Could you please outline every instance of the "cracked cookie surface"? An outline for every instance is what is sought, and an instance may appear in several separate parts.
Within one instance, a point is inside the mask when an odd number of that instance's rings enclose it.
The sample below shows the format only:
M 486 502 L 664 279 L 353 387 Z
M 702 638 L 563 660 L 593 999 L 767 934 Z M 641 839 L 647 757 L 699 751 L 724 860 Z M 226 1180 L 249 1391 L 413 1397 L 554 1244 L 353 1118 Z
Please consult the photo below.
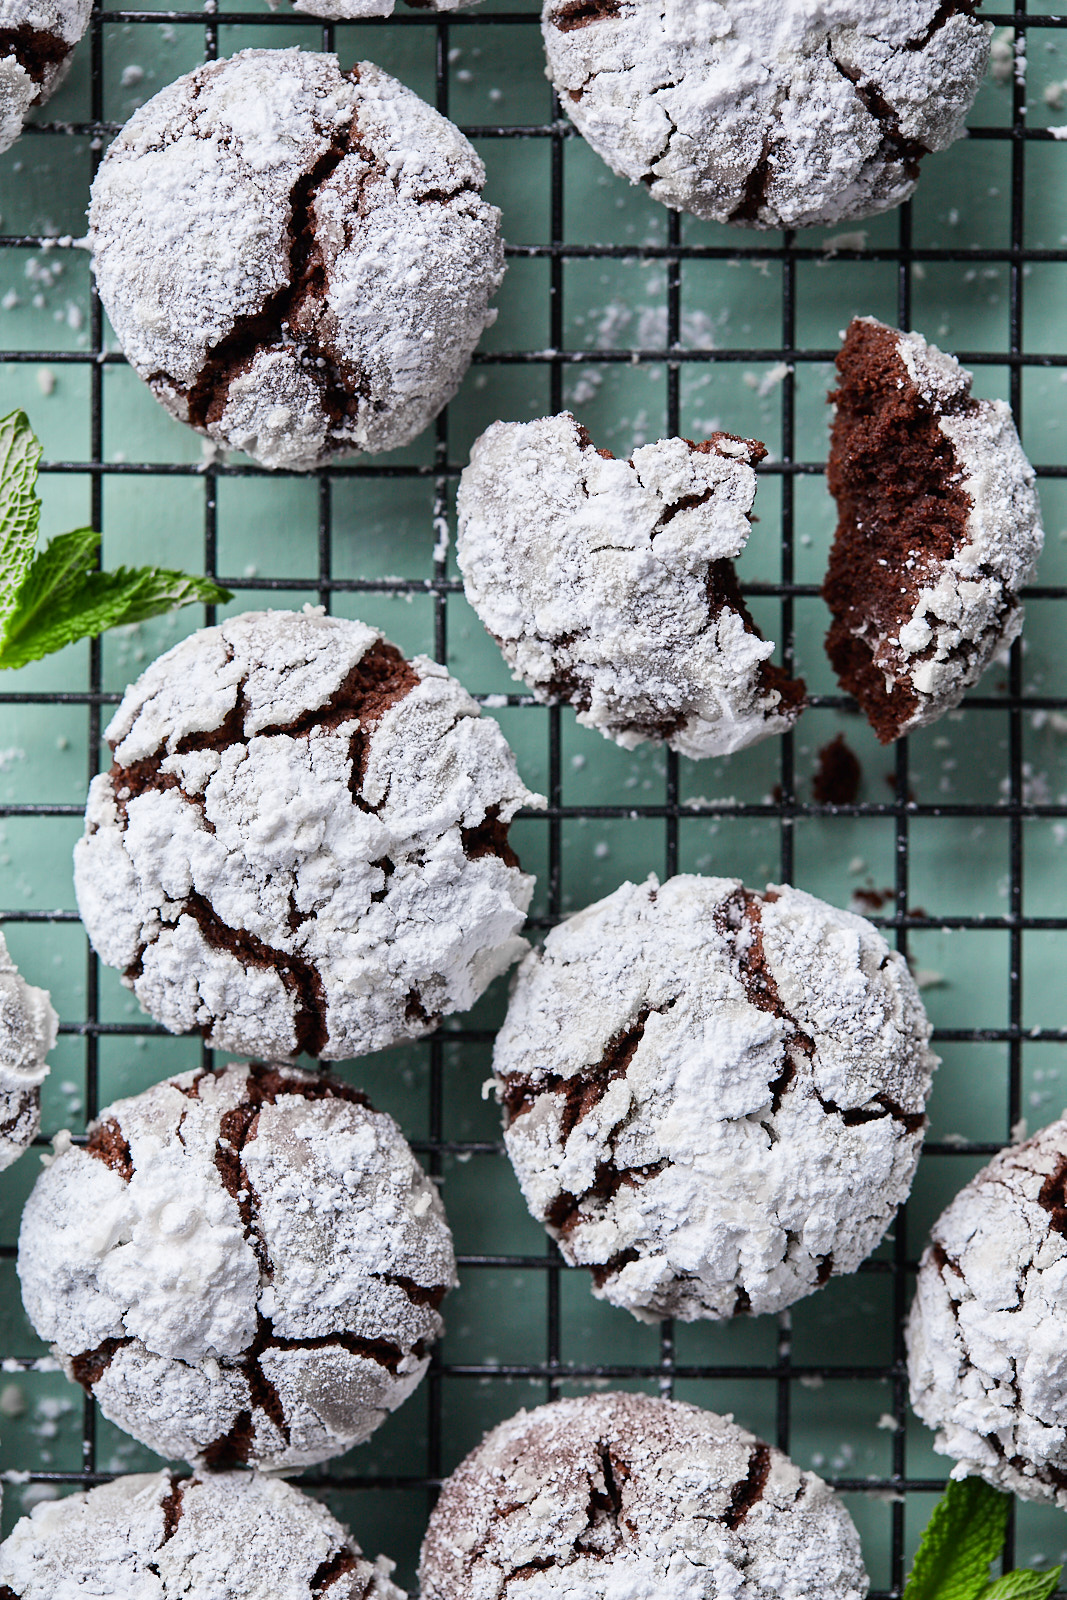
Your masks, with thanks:
M 0 1597 L 4 1600 L 56 1600 L 59 1595 L 106 1595 L 111 1600 L 363 1600 L 406 1600 L 390 1579 L 393 1563 L 380 1556 L 373 1564 L 323 1505 L 278 1478 L 232 1473 L 187 1478 L 163 1472 L 124 1476 L 96 1488 L 37 1506 L 18 1522 L 0 1549 Z
M 64 79 L 75 46 L 85 33 L 91 14 L 91 0 L 0 0 L 0 153 L 8 149 L 19 136 L 29 109 L 46 101 Z
M 456 1278 L 451 1237 L 440 1201 L 395 1123 L 343 1082 L 285 1067 L 255 1064 L 185 1074 L 105 1109 L 83 1148 L 65 1143 L 39 1178 L 23 1213 L 18 1267 L 26 1311 L 41 1337 L 52 1343 L 68 1374 L 93 1394 L 106 1416 L 161 1455 L 197 1461 L 217 1471 L 242 1465 L 293 1468 L 336 1456 L 367 1437 L 419 1384 L 443 1325 L 438 1308 Z
M 93 185 L 89 227 L 97 286 L 124 353 L 167 410 L 222 445 L 246 452 L 265 466 L 304 470 L 346 452 L 391 450 L 414 439 L 455 393 L 481 333 L 494 317 L 487 304 L 504 271 L 498 211 L 481 199 L 484 165 L 454 125 L 370 62 L 341 73 L 334 55 L 253 49 L 200 67 L 168 86 L 137 111 L 108 150 Z
M 666 205 L 709 219 L 764 228 L 814 226 L 872 215 L 897 205 L 913 191 L 922 157 L 959 137 L 989 56 L 989 28 L 974 18 L 978 0 L 789 0 L 712 0 L 697 6 L 686 0 L 545 0 L 542 21 L 551 77 L 569 118 L 608 165 Z
M 610 1394 L 557 1401 L 498 1425 L 444 1483 L 423 1544 L 420 1568 L 422 1600 L 621 1600 L 653 1595 L 664 1600 L 783 1600 L 860 1600 L 868 1592 L 858 1536 L 843 1504 L 823 1481 L 727 1419 L 694 1406 L 635 1394 Z
M 58 1019 L 47 991 L 27 984 L 11 959 L 2 933 L 0 933 L 0 1171 L 15 1161 L 37 1134 L 40 1122 L 40 1086 L 49 1070 L 45 1060 L 57 1037 Z
M 574 705 L 579 721 L 628 748 L 652 739 L 693 758 L 727 754 L 793 725 L 803 705 L 804 685 L 768 661 L 775 645 L 763 639 L 744 606 L 732 564 L 747 542 L 756 483 L 753 467 L 766 453 L 762 444 L 719 432 L 700 444 L 677 437 L 639 447 L 628 461 L 596 449 L 586 430 L 567 412 L 527 424 L 495 422 L 476 442 L 459 488 L 457 556 L 468 600 L 499 645 L 509 665 L 543 701 L 562 699 Z
M 548 1226 L 569 1263 L 591 1268 L 595 1294 L 647 1321 L 671 1316 L 689 1320 L 779 1311 L 837 1274 L 853 1272 L 876 1246 L 910 1188 L 925 1128 L 924 1108 L 936 1060 L 927 1046 L 930 1028 L 906 963 L 868 922 L 785 885 L 751 893 L 736 880 L 680 875 L 665 882 L 630 883 L 562 923 L 520 966 L 493 1062 L 498 1097 L 505 1107 L 505 1144 L 532 1214 Z
M 917 333 L 901 333 L 871 318 L 853 319 L 836 362 L 840 377 L 827 478 L 840 515 L 822 593 L 834 617 L 825 645 L 842 687 L 854 694 L 883 744 L 933 721 L 951 709 L 1022 629 L 1023 614 L 1017 591 L 1030 579 L 1044 540 L 1034 471 L 1024 454 L 1006 402 L 975 399 L 970 394 L 972 375 Z
M 81 915 L 98 955 L 121 971 L 144 1008 L 173 1033 L 198 1029 L 217 1047 L 281 1060 L 304 1051 L 323 1060 L 346 1059 L 431 1032 L 442 1014 L 467 1008 L 527 946 L 519 934 L 534 885 L 507 844 L 507 826 L 521 805 L 544 803 L 525 789 L 499 727 L 445 669 L 423 656 L 407 660 L 373 628 L 311 610 L 247 613 L 195 634 L 158 659 L 127 692 L 106 733 L 115 755 L 111 771 L 92 780 L 84 835 L 75 849 L 75 883 Z
M 1002 1490 L 1067 1509 L 1067 1382 L 1062 1330 L 1067 1303 L 1067 1119 L 1060 1119 L 1025 1142 L 1002 1151 L 964 1187 L 935 1223 L 921 1262 L 907 1332 L 911 1404 L 918 1415 L 936 1434 L 934 1448 Z

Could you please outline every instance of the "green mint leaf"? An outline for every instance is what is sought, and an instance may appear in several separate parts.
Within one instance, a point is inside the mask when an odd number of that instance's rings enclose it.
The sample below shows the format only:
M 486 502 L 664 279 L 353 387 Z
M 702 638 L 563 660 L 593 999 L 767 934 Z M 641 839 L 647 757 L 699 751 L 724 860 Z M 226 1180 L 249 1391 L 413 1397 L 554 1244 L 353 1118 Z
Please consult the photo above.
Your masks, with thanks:
M 87 636 L 115 626 L 134 623 L 193 602 L 222 603 L 232 598 L 229 592 L 207 580 L 176 571 L 148 568 L 96 571 L 93 565 L 101 537 L 92 529 L 80 529 L 52 540 L 34 561 L 21 586 L 0 642 L 0 669 L 19 667 Z
M 14 605 L 17 592 L 32 562 L 37 539 L 41 504 L 35 492 L 38 465 L 42 449 L 23 412 L 15 411 L 0 419 L 0 627 Z
M 925 1529 L 902 1600 L 972 1600 L 985 1599 L 991 1562 L 1002 1552 L 1011 1497 L 994 1490 L 980 1478 L 950 1480 Z
M 1062 1567 L 1058 1567 L 1044 1572 L 1020 1569 L 1010 1572 L 982 1591 L 980 1600 L 1050 1600 L 1056 1590 Z

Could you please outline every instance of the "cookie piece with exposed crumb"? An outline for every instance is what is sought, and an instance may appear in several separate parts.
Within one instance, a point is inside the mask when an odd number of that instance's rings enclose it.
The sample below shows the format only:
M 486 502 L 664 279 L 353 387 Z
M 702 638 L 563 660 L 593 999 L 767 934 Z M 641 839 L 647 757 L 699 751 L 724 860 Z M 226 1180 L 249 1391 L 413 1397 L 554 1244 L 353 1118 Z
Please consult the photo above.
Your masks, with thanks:
M 916 185 L 923 156 L 958 139 L 988 61 L 990 28 L 975 17 L 979 0 L 974 0 L 801 0 L 711 0 L 704 4 L 657 0 L 545 0 L 542 23 L 551 77 L 563 107 L 594 150 L 619 174 L 646 186 L 653 199 L 698 217 L 762 228 L 792 228 L 832 224 L 885 211 L 907 198 Z
M 374 1110 L 362 1094 L 330 1076 L 253 1063 L 184 1074 L 107 1108 L 90 1128 L 85 1149 L 62 1137 L 23 1210 L 18 1262 L 24 1305 L 34 1326 L 109 1419 L 163 1456 L 194 1460 L 216 1470 L 245 1465 L 292 1469 L 334 1457 L 366 1439 L 418 1386 L 443 1325 L 438 1307 L 456 1280 L 451 1236 L 439 1198 L 392 1119 Z
M 1044 542 L 1034 471 L 1024 454 L 1007 403 L 972 398 L 972 375 L 917 333 L 901 333 L 869 317 L 852 321 L 836 361 L 840 377 L 827 478 L 840 516 L 823 592 L 834 618 L 825 645 L 842 687 L 855 695 L 882 744 L 930 723 L 959 704 L 966 691 L 1020 632 L 1024 615 L 1017 592 L 1030 578 Z
M 167 86 L 136 112 L 109 148 L 93 184 L 89 226 L 97 286 L 124 353 L 167 410 L 222 445 L 246 452 L 266 467 L 305 470 L 348 451 L 389 451 L 414 439 L 456 392 L 478 339 L 494 315 L 488 303 L 504 272 L 498 211 L 481 198 L 485 167 L 458 128 L 371 62 L 342 73 L 334 56 L 301 51 L 252 49 L 204 65 Z
M 476 441 L 459 487 L 457 555 L 467 598 L 501 648 L 508 663 L 542 701 L 566 700 L 576 708 L 578 720 L 628 749 L 653 740 L 692 758 L 728 754 L 793 726 L 804 704 L 804 684 L 770 661 L 775 645 L 761 636 L 742 598 L 732 562 L 747 542 L 757 481 L 752 467 L 766 454 L 763 444 L 720 432 L 700 443 L 676 437 L 641 446 L 625 461 L 595 447 L 585 428 L 568 412 L 524 424 L 496 422 Z
M 91 0 L 0 0 L 0 153 L 8 149 L 19 136 L 29 111 L 49 98 L 65 77 L 75 47 L 85 33 L 92 12 Z
M 58 1019 L 47 991 L 27 984 L 10 958 L 5 939 L 0 932 L 0 1171 L 14 1162 L 36 1135 L 40 1124 L 40 1087 L 49 1070 L 45 1060 L 57 1037 Z
M 97 953 L 120 970 L 145 1009 L 173 1033 L 197 1029 L 218 1048 L 280 1060 L 304 1052 L 324 1060 L 346 1059 L 427 1034 L 445 1012 L 466 1009 L 527 947 L 520 934 L 533 886 L 508 843 L 508 825 L 521 805 L 545 803 L 525 789 L 502 733 L 444 667 L 421 655 L 409 661 L 372 627 L 310 609 L 246 613 L 194 634 L 159 658 L 127 692 L 107 731 L 114 763 L 90 785 L 85 834 L 75 849 L 75 887 L 83 920 Z
M 959 1462 L 958 1471 L 979 1475 L 1000 1490 L 1067 1509 L 1067 1375 L 1062 1334 L 1067 1303 L 1067 1119 L 1061 1118 L 1023 1143 L 1003 1150 L 965 1186 L 937 1220 L 921 1262 L 907 1332 L 911 1403 L 918 1416 L 937 1433 L 933 1448 Z
M 562 1400 L 516 1416 L 494 1429 L 445 1482 L 430 1521 L 419 1564 L 422 1600 L 490 1600 L 527 1594 L 533 1600 L 707 1600 L 711 1596 L 745 1600 L 860 1600 L 868 1593 L 858 1534 L 843 1504 L 824 1482 L 731 1421 L 692 1405 L 627 1392 Z
M 494 1052 L 494 1075 L 506 1116 L 505 1143 L 530 1210 L 557 1240 L 568 1263 L 590 1268 L 596 1294 L 647 1322 L 670 1316 L 688 1320 L 780 1311 L 838 1274 L 852 1273 L 878 1244 L 909 1190 L 918 1161 L 935 1058 L 928 1047 L 930 1027 L 905 961 L 868 922 L 786 885 L 751 892 L 735 879 L 684 876 L 629 884 L 563 922 L 521 965 Z
M 153 1475 L 129 1475 L 56 1501 L 43 1501 L 18 1522 L 0 1549 L 0 1595 L 6 1600 L 58 1600 L 59 1595 L 106 1595 L 111 1600 L 364 1600 L 406 1600 L 389 1576 L 395 1564 L 381 1556 L 373 1564 L 323 1505 L 278 1478 L 238 1473 L 183 1477 L 164 1472 Z

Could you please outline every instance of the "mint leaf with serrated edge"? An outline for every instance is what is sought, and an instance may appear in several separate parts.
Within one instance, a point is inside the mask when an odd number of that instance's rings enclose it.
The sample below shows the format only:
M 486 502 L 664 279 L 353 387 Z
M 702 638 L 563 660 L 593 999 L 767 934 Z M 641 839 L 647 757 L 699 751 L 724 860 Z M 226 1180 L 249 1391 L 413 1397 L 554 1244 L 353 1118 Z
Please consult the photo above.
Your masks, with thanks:
M 981 1592 L 979 1600 L 1050 1600 L 1056 1590 L 1062 1566 L 1044 1572 L 1022 1569 L 1015 1570 L 1003 1576 Z
M 14 605 L 19 588 L 32 562 L 37 539 L 41 504 L 35 492 L 38 464 L 43 451 L 23 411 L 16 410 L 0 419 L 0 628 Z
M 233 596 L 211 581 L 172 570 L 144 568 L 97 571 L 93 565 L 101 536 L 91 529 L 80 529 L 52 540 L 33 562 L 25 575 L 0 637 L 0 669 L 20 667 L 77 640 L 115 626 L 130 624 L 190 603 L 222 604 Z
M 950 1480 L 923 1533 L 911 1573 L 902 1596 L 906 1600 L 985 1600 L 991 1563 L 1001 1552 L 1005 1539 L 1010 1497 L 997 1491 L 980 1479 Z

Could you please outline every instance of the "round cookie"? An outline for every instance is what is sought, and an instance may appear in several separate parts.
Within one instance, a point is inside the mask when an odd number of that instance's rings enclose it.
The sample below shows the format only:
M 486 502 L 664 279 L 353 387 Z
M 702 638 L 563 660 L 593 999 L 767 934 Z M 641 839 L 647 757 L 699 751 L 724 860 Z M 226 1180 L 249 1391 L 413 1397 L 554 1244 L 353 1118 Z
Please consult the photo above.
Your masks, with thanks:
M 87 29 L 91 13 L 91 0 L 0 0 L 0 152 L 6 151 L 18 139 L 29 110 L 47 100 L 65 77 L 73 50 Z
M 343 75 L 333 55 L 252 49 L 200 67 L 168 86 L 138 110 L 110 146 L 93 183 L 90 230 L 97 286 L 124 353 L 167 410 L 221 445 L 246 452 L 266 467 L 307 470 L 347 451 L 389 451 L 412 440 L 454 395 L 491 313 L 488 303 L 504 272 L 498 211 L 481 200 L 484 165 L 455 126 L 375 65 L 361 62 Z
M 444 1483 L 423 1544 L 420 1568 L 422 1600 L 497 1600 L 502 1595 L 542 1600 L 631 1600 L 654 1596 L 661 1600 L 862 1600 L 868 1591 L 857 1532 L 843 1504 L 823 1481 L 727 1419 L 688 1404 L 623 1393 L 562 1400 L 516 1416 L 494 1429 Z
M 366 1439 L 419 1384 L 443 1324 L 437 1307 L 456 1280 L 451 1236 L 439 1199 L 392 1118 L 374 1111 L 361 1093 L 322 1074 L 255 1064 L 184 1074 L 104 1110 L 82 1149 L 62 1138 L 23 1210 L 18 1262 L 24 1305 L 36 1329 L 111 1420 L 163 1456 L 198 1460 L 217 1470 L 243 1464 L 289 1469 L 327 1459 Z
M 972 374 L 916 333 L 901 333 L 871 318 L 853 319 L 836 362 L 840 377 L 827 478 L 840 515 L 823 594 L 834 618 L 825 645 L 843 688 L 854 694 L 883 744 L 932 722 L 951 709 L 1022 629 L 1023 613 L 1017 591 L 1030 579 L 1044 541 L 1034 470 L 1025 456 L 1007 403 L 971 398 Z
M 85 835 L 75 848 L 75 884 L 80 912 L 97 954 L 121 971 L 144 1008 L 173 1033 L 197 1029 L 218 1048 L 279 1059 L 305 1052 L 325 1060 L 345 1059 L 427 1034 L 443 1013 L 467 1008 L 527 946 L 519 935 L 533 887 L 507 843 L 507 826 L 521 805 L 545 803 L 525 789 L 502 733 L 447 671 L 424 656 L 408 661 L 374 629 L 309 608 L 302 613 L 253 611 L 198 632 L 159 658 L 128 691 L 107 731 L 115 762 L 90 785 Z
M 921 1262 L 907 1332 L 911 1403 L 918 1416 L 936 1432 L 934 1449 L 955 1459 L 968 1474 L 979 1474 L 998 1489 L 1067 1509 L 1067 1364 L 1062 1333 L 1067 1304 L 1067 1118 L 1062 1118 L 1023 1143 L 1002 1151 L 960 1191 L 935 1224 Z
M 0 1549 L 0 1593 L 8 1600 L 59 1600 L 60 1596 L 106 1596 L 111 1600 L 320 1600 L 406 1600 L 389 1576 L 394 1564 L 381 1556 L 372 1564 L 326 1507 L 278 1478 L 232 1473 L 185 1478 L 164 1472 L 152 1475 L 130 1475 L 59 1500 L 42 1502 L 18 1522 Z
M 55 1043 L 59 1022 L 47 991 L 25 983 L 8 953 L 5 939 L 0 932 L 0 1171 L 12 1164 L 37 1135 L 40 1123 L 40 1086 L 49 1071 L 45 1058 Z
M 752 467 L 767 453 L 760 443 L 719 432 L 700 444 L 677 437 L 639 447 L 627 461 L 595 448 L 587 431 L 567 412 L 528 423 L 494 423 L 475 443 L 459 487 L 457 553 L 467 599 L 500 646 L 509 665 L 542 702 L 563 699 L 576 707 L 578 720 L 628 749 L 651 739 L 692 758 L 727 754 L 792 726 L 804 704 L 804 685 L 768 661 L 775 646 L 760 635 L 742 599 L 732 562 L 746 544 L 757 481 Z
M 914 190 L 922 157 L 959 137 L 987 63 L 990 30 L 973 17 L 979 0 L 899 0 L 888 8 L 882 0 L 780 0 L 728 0 L 704 5 L 664 4 L 662 0 L 545 0 L 542 22 L 551 78 L 566 112 L 597 153 L 619 174 L 646 186 L 653 199 L 699 217 L 763 228 L 816 226 L 872 215 L 897 205 Z
M 506 1109 L 505 1143 L 531 1213 L 548 1227 L 568 1262 L 591 1268 L 595 1294 L 647 1321 L 672 1316 L 687 1320 L 779 1311 L 838 1274 L 852 1273 L 877 1245 L 909 1190 L 920 1151 L 934 1058 L 926 1044 L 931 1030 L 905 962 L 869 923 L 786 885 L 755 894 L 733 879 L 685 876 L 628 884 L 559 925 L 521 964 L 493 1055 L 497 1092 Z

